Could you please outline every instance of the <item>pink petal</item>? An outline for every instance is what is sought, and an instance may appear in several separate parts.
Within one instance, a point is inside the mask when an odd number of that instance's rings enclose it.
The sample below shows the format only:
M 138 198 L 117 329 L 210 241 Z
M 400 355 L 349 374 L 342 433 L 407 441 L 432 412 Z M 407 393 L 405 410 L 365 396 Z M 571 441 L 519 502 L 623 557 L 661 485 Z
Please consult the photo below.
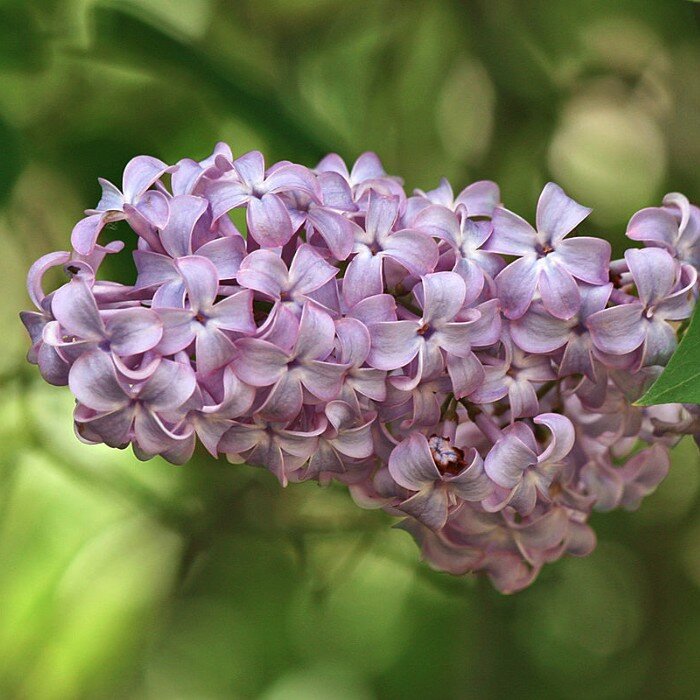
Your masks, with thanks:
M 422 340 L 418 334 L 418 324 L 413 321 L 396 321 L 372 324 L 369 329 L 372 340 L 372 346 L 367 360 L 368 364 L 378 369 L 388 370 L 401 368 L 408 364 L 418 353 Z
M 548 312 L 560 319 L 568 319 L 574 316 L 579 310 L 581 301 L 577 284 L 569 272 L 548 257 L 544 261 L 539 281 L 539 288 L 543 304 Z
M 540 274 L 538 260 L 534 255 L 517 259 L 504 268 L 497 276 L 495 280 L 505 316 L 510 319 L 517 319 L 524 314 L 530 305 L 537 286 Z
M 261 199 L 253 198 L 248 203 L 246 219 L 250 236 L 262 247 L 277 247 L 285 245 L 290 239 L 294 232 L 291 219 L 286 207 L 282 200 L 276 194 L 264 194 Z
M 537 231 L 545 235 L 549 243 L 557 243 L 575 228 L 590 214 L 592 210 L 579 204 L 565 194 L 561 187 L 551 182 L 546 184 L 540 196 L 537 207 L 536 221 Z

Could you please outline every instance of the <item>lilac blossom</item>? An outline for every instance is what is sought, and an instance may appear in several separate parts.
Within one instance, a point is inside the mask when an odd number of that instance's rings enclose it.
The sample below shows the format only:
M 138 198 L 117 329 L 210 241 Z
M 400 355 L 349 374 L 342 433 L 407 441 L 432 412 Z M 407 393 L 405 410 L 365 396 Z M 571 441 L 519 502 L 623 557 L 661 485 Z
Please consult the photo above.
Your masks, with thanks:
M 452 445 L 447 438 L 433 436 L 428 439 L 421 433 L 411 433 L 392 451 L 388 464 L 389 472 L 396 483 L 411 493 L 407 498 L 401 500 L 398 508 L 434 530 L 438 530 L 446 523 L 449 511 L 464 501 L 478 502 L 490 495 L 493 486 L 484 473 L 483 461 L 478 453 L 473 449 L 466 454 L 463 450 Z
M 668 322 L 685 319 L 689 316 L 693 302 L 692 292 L 697 280 L 697 274 L 695 270 L 685 279 L 684 271 L 692 268 L 683 268 L 664 250 L 656 248 L 647 248 L 642 250 L 630 249 L 625 254 L 625 259 L 639 294 L 638 300 L 599 311 L 589 317 L 587 323 L 593 342 L 598 349 L 612 355 L 628 355 L 638 350 L 638 362 L 643 365 L 665 364 L 677 345 L 675 330 Z
M 493 232 L 487 243 L 488 249 L 502 254 L 520 256 L 510 264 L 495 278 L 506 318 L 515 319 L 523 315 L 531 303 L 536 291 L 540 293 L 544 307 L 554 316 L 564 319 L 571 318 L 580 307 L 580 296 L 576 279 L 596 285 L 608 282 L 608 267 L 611 251 L 610 244 L 605 240 L 588 237 L 566 238 L 592 211 L 580 205 L 566 195 L 562 189 L 553 183 L 547 183 L 538 200 L 535 229 L 523 219 L 509 210 L 497 206 L 493 215 Z
M 71 250 L 45 254 L 30 269 L 26 286 L 34 309 L 20 314 L 31 342 L 27 358 L 50 384 L 67 385 L 76 398 L 75 429 L 80 441 L 132 448 L 140 460 L 159 455 L 178 465 L 189 460 L 199 442 L 211 456 L 263 467 L 284 485 L 307 480 L 344 483 L 361 508 L 381 508 L 415 538 L 428 565 L 453 574 L 482 573 L 501 591 L 509 594 L 532 584 L 544 565 L 564 556 L 587 556 L 595 546 L 595 535 L 588 522 L 592 510 L 633 509 L 661 483 L 669 468 L 669 450 L 685 433 L 700 438 L 697 406 L 673 404 L 649 407 L 635 406 L 676 347 L 680 323 L 690 317 L 698 296 L 700 210 L 676 192 L 630 218 L 627 235 L 645 245 L 610 263 L 610 245 L 601 238 L 567 236 L 591 213 L 550 182 L 539 197 L 535 228 L 502 205 L 499 186 L 489 181 L 472 182 L 457 195 L 445 179 L 433 190 L 406 195 L 400 178 L 388 174 L 376 154 L 363 153 L 350 168 L 334 153 L 312 168 L 284 161 L 267 166 L 257 150 L 240 155 L 221 142 L 202 160 L 182 158 L 173 166 L 145 155 L 128 162 L 120 189 L 101 179 L 102 198 L 73 229 Z M 124 248 L 123 242 L 98 243 L 103 226 L 122 219 L 136 233 L 134 285 L 105 279 L 103 261 Z M 227 214 L 243 208 L 241 232 Z

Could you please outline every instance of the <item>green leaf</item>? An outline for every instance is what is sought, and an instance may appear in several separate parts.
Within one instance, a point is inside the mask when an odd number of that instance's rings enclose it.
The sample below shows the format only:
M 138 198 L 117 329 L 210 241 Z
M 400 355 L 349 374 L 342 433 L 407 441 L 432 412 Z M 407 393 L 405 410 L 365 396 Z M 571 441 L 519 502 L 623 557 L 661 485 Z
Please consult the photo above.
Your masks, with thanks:
M 644 406 L 668 403 L 687 403 L 700 404 L 700 318 L 699 305 L 697 305 L 689 326 L 675 352 L 663 372 L 654 383 L 636 404 Z

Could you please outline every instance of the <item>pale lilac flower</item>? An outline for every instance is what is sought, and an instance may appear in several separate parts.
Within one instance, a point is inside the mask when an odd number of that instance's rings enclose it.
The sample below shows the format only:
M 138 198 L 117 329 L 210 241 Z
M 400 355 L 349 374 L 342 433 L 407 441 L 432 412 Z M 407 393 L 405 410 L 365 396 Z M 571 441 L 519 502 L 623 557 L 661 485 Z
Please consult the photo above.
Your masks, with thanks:
M 472 345 L 487 345 L 493 343 L 498 337 L 500 329 L 494 305 L 488 302 L 481 307 L 482 311 L 472 310 L 472 318 L 467 321 L 457 321 L 466 293 L 466 287 L 461 277 L 453 272 L 437 272 L 422 277 L 422 300 L 423 314 L 420 319 L 376 323 L 369 326 L 373 345 L 368 358 L 369 364 L 379 369 L 390 370 L 404 367 L 417 357 L 417 368 L 412 378 L 401 387 L 407 390 L 418 384 L 423 377 L 431 377 L 441 372 L 445 366 L 452 380 L 455 395 L 459 398 L 467 395 L 482 383 L 484 375 L 483 368 L 472 350 Z
M 383 197 L 372 192 L 370 195 L 364 229 L 359 232 L 355 244 L 354 255 L 345 272 L 343 287 L 343 294 L 347 304 L 352 306 L 366 297 L 380 294 L 384 290 L 383 271 L 384 260 L 388 258 L 397 262 L 413 275 L 420 275 L 432 271 L 437 261 L 437 246 L 430 236 L 416 230 L 407 230 L 392 231 L 399 214 L 400 199 L 396 197 Z
M 426 192 L 419 189 L 414 190 L 414 195 L 407 200 L 406 213 L 407 221 L 412 222 L 417 214 L 431 205 L 439 205 L 454 211 L 460 208 L 465 208 L 469 217 L 476 218 L 490 218 L 495 208 L 500 202 L 500 189 L 495 182 L 485 180 L 472 183 L 463 189 L 455 199 L 453 188 L 447 179 L 442 178 L 437 188 Z
M 400 179 L 387 174 L 375 153 L 362 153 L 350 171 L 337 154 L 325 157 L 314 170 L 285 160 L 266 167 L 261 153 L 251 152 L 235 159 L 226 143 L 202 160 L 181 159 L 174 167 L 144 155 L 126 165 L 122 191 L 102 180 L 103 198 L 72 231 L 73 250 L 45 255 L 29 270 L 28 291 L 36 310 L 20 314 L 32 342 L 28 357 L 51 384 L 68 384 L 76 399 L 75 429 L 80 441 L 132 448 L 139 460 L 158 455 L 176 464 L 188 462 L 199 442 L 210 454 L 267 468 L 284 484 L 307 480 L 343 482 L 361 508 L 382 508 L 419 542 L 424 558 L 434 568 L 456 574 L 482 572 L 500 592 L 511 593 L 530 585 L 545 564 L 567 555 L 586 556 L 596 544 L 588 520 L 592 509 L 634 508 L 668 473 L 668 451 L 684 434 L 700 432 L 697 407 L 672 404 L 644 408 L 633 404 L 659 375 L 676 343 L 679 322 L 690 317 L 698 296 L 700 211 L 679 194 L 666 195 L 662 206 L 637 212 L 627 233 L 648 246 L 611 263 L 609 243 L 595 238 L 566 238 L 589 213 L 550 182 L 538 202 L 536 229 L 500 205 L 499 186 L 486 180 L 469 185 L 457 197 L 446 179 L 434 190 L 406 196 Z M 123 219 L 138 236 L 133 256 L 138 275 L 134 286 L 105 279 L 101 263 L 124 247 L 123 242 L 96 243 L 102 227 Z M 60 267 L 69 281 L 46 294 L 44 277 Z M 226 213 L 243 207 L 248 229 L 244 238 Z
M 253 338 L 244 338 L 235 343 L 238 353 L 234 367 L 237 374 L 244 382 L 257 387 L 272 387 L 264 402 L 257 411 L 264 419 L 281 422 L 293 420 L 298 414 L 304 401 L 304 389 L 320 401 L 331 401 L 339 397 L 344 374 L 349 366 L 326 361 L 334 346 L 335 328 L 333 321 L 328 314 L 312 302 L 306 302 L 298 326 L 297 339 L 292 350 L 288 352 L 267 341 Z
M 626 355 L 639 349 L 639 363 L 644 365 L 665 364 L 677 344 L 675 331 L 668 321 L 681 320 L 689 316 L 693 303 L 692 292 L 697 276 L 694 270 L 689 279 L 682 279 L 682 272 L 690 268 L 683 268 L 664 250 L 657 248 L 646 248 L 641 250 L 633 249 L 626 251 L 625 257 L 639 294 L 639 300 L 605 309 L 588 317 L 587 325 L 596 348 L 612 355 Z
M 486 457 L 484 467 L 487 474 L 500 488 L 485 505 L 488 510 L 499 510 L 506 504 L 512 506 L 523 516 L 529 515 L 534 509 L 538 499 L 549 500 L 549 488 L 556 475 L 561 471 L 564 460 L 573 448 L 575 436 L 573 426 L 570 420 L 564 416 L 545 413 L 534 418 L 534 424 L 546 426 L 552 433 L 551 443 L 541 453 L 533 432 L 523 423 L 514 423 L 503 431 L 503 437 L 496 442 Z
M 635 214 L 630 220 L 627 229 L 627 236 L 636 241 L 641 241 L 650 246 L 657 246 L 666 250 L 680 261 L 687 263 L 697 269 L 700 268 L 700 210 L 696 205 L 691 205 L 686 197 L 679 193 L 669 193 L 664 198 L 662 207 L 652 207 L 643 209 Z
M 494 488 L 485 474 L 482 459 L 473 448 L 467 453 L 451 444 L 448 439 L 436 436 L 427 439 L 422 433 L 413 432 L 392 451 L 388 462 L 389 472 L 396 483 L 413 494 L 402 500 L 398 508 L 434 530 L 438 530 L 445 524 L 450 510 L 456 507 L 463 501 L 477 502 L 487 497 Z
M 289 191 L 300 191 L 312 196 L 316 190 L 315 181 L 310 171 L 302 166 L 289 163 L 282 163 L 266 171 L 263 155 L 258 151 L 251 151 L 236 159 L 229 165 L 231 177 L 214 180 L 206 186 L 205 195 L 211 203 L 213 218 L 218 219 L 232 209 L 246 206 L 246 218 L 249 234 L 263 247 L 277 247 L 286 244 L 294 233 L 295 227 L 285 202 L 280 195 Z M 217 158 L 217 164 L 221 167 L 220 163 L 223 158 Z
M 470 303 L 478 297 L 484 285 L 485 275 L 495 277 L 504 266 L 502 258 L 498 255 L 482 249 L 492 231 L 491 222 L 471 220 L 465 205 L 459 204 L 455 213 L 444 206 L 432 205 L 422 210 L 414 220 L 415 227 L 447 242 L 456 252 L 454 270 L 464 279 L 467 290 L 465 303 Z
M 581 305 L 577 313 L 570 319 L 563 320 L 551 315 L 541 302 L 534 302 L 524 315 L 510 324 L 510 332 L 514 342 L 524 351 L 537 355 L 548 354 L 563 348 L 563 353 L 559 362 L 558 373 L 560 377 L 572 374 L 582 374 L 595 380 L 595 359 L 600 356 L 593 345 L 587 324 L 588 318 L 593 314 L 604 309 L 608 302 L 613 285 L 609 283 L 601 286 L 581 284 L 579 288 L 581 299 Z
M 102 196 L 95 209 L 87 211 L 88 216 L 82 220 L 74 227 L 71 238 L 72 245 L 78 253 L 86 255 L 92 252 L 100 232 L 106 223 L 119 220 L 126 219 L 140 235 L 148 237 L 153 229 L 163 227 L 167 222 L 169 215 L 168 199 L 161 191 L 148 189 L 159 180 L 168 169 L 167 165 L 158 159 L 147 156 L 139 156 L 130 160 L 124 171 L 122 191 L 107 180 L 99 179 L 102 189 Z
M 335 277 L 339 271 L 322 258 L 313 246 L 302 244 L 296 251 L 289 268 L 276 252 L 266 249 L 255 250 L 245 257 L 237 273 L 237 282 L 243 287 L 256 291 L 273 301 L 292 306 L 295 310 L 300 309 L 309 296 Z
M 210 232 L 210 223 L 205 216 L 208 202 L 200 197 L 181 195 L 170 200 L 170 215 L 167 225 L 158 233 L 155 248 L 134 250 L 134 259 L 138 273 L 135 289 L 140 290 L 153 290 L 153 305 L 161 307 L 181 307 L 185 292 L 185 284 L 177 264 L 177 259 L 195 254 L 208 259 L 216 269 L 220 280 L 234 279 L 245 253 L 245 242 L 238 232 L 205 241 L 195 233 L 203 228 Z
M 257 417 L 251 424 L 234 421 L 220 441 L 219 448 L 232 463 L 247 463 L 266 468 L 277 477 L 282 486 L 287 486 L 290 476 L 304 465 L 315 451 L 318 445 L 318 435 L 325 430 L 325 423 L 311 430 L 293 430 L 287 423 L 269 422 Z
M 506 209 L 497 207 L 493 215 L 493 232 L 486 245 L 488 249 L 502 254 L 520 256 L 496 277 L 499 296 L 506 316 L 514 320 L 524 314 L 538 289 L 545 307 L 553 315 L 563 319 L 571 318 L 580 307 L 580 296 L 576 279 L 593 284 L 605 284 L 608 280 L 608 270 L 611 248 L 607 241 L 589 237 L 565 238 L 589 215 L 591 210 L 578 204 L 566 195 L 562 189 L 553 183 L 548 183 L 543 190 L 537 205 L 536 230 L 522 218 Z
M 84 354 L 76 360 L 70 371 L 69 386 L 81 405 L 77 410 L 76 421 L 84 427 L 82 433 L 90 440 L 92 435 L 96 435 L 109 446 L 121 447 L 133 439 L 144 452 L 152 455 L 161 453 L 173 447 L 177 441 L 185 438 L 177 434 L 164 417 L 178 411 L 192 394 L 196 385 L 195 374 L 189 366 L 169 360 L 162 360 L 149 378 L 141 384 L 130 384 L 118 377 L 113 361 L 108 354 L 98 350 Z M 91 409 L 88 415 L 81 407 Z
M 206 373 L 219 368 L 231 361 L 236 354 L 230 332 L 251 336 L 257 331 L 252 312 L 252 293 L 248 290 L 240 290 L 216 303 L 219 282 L 216 268 L 207 258 L 196 256 L 178 258 L 177 265 L 184 282 L 187 294 L 188 308 L 180 310 L 171 309 L 158 311 L 162 318 L 167 319 L 168 327 L 159 349 L 164 354 L 169 355 L 184 349 L 194 342 L 198 371 Z
M 344 474 L 352 465 L 371 456 L 374 448 L 371 432 L 371 426 L 376 416 L 374 412 L 364 416 L 357 414 L 352 406 L 342 401 L 331 401 L 325 406 L 324 413 L 327 424 L 325 429 L 318 437 L 318 445 L 309 460 L 308 466 L 303 476 L 304 480 L 312 478 L 328 480 L 332 476 Z

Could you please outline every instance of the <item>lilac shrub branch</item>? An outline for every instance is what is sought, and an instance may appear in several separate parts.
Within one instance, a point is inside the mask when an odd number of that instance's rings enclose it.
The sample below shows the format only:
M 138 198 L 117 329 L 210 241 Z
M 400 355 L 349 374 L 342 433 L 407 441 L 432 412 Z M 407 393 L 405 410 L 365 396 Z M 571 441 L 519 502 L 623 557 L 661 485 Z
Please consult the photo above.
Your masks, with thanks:
M 80 441 L 132 448 L 141 460 L 159 455 L 177 465 L 189 460 L 198 441 L 213 456 L 266 468 L 283 484 L 309 480 L 344 483 L 360 507 L 384 509 L 414 536 L 430 566 L 454 574 L 483 571 L 503 593 L 529 586 L 544 565 L 565 555 L 584 556 L 596 546 L 588 520 L 592 510 L 635 509 L 668 473 L 670 446 L 697 426 L 697 408 L 675 404 L 647 407 L 633 405 L 666 364 L 697 299 L 700 256 L 700 210 L 679 193 L 633 215 L 626 234 L 644 245 L 611 262 L 611 246 L 603 239 L 573 235 L 590 212 L 550 182 L 541 193 L 534 226 L 503 206 L 498 185 L 487 181 L 472 183 L 456 196 L 446 180 L 433 190 L 406 195 L 400 179 L 386 174 L 377 156 L 366 152 L 349 169 L 337 155 L 328 155 L 313 169 L 285 161 L 267 167 L 259 151 L 235 157 L 224 143 L 203 161 L 184 159 L 173 166 L 143 155 L 126 165 L 121 188 L 101 179 L 102 198 L 72 230 L 71 249 L 42 256 L 29 270 L 28 289 L 36 310 L 21 314 L 32 341 L 28 357 L 49 384 L 68 386 L 76 398 L 74 421 Z M 123 242 L 100 243 L 103 227 L 123 219 L 139 237 L 133 256 L 138 278 L 131 287 L 98 276 L 104 258 L 123 250 Z M 56 291 L 44 291 L 44 274 L 59 266 L 69 279 Z M 228 215 L 233 209 L 245 210 L 245 230 L 242 234 Z

